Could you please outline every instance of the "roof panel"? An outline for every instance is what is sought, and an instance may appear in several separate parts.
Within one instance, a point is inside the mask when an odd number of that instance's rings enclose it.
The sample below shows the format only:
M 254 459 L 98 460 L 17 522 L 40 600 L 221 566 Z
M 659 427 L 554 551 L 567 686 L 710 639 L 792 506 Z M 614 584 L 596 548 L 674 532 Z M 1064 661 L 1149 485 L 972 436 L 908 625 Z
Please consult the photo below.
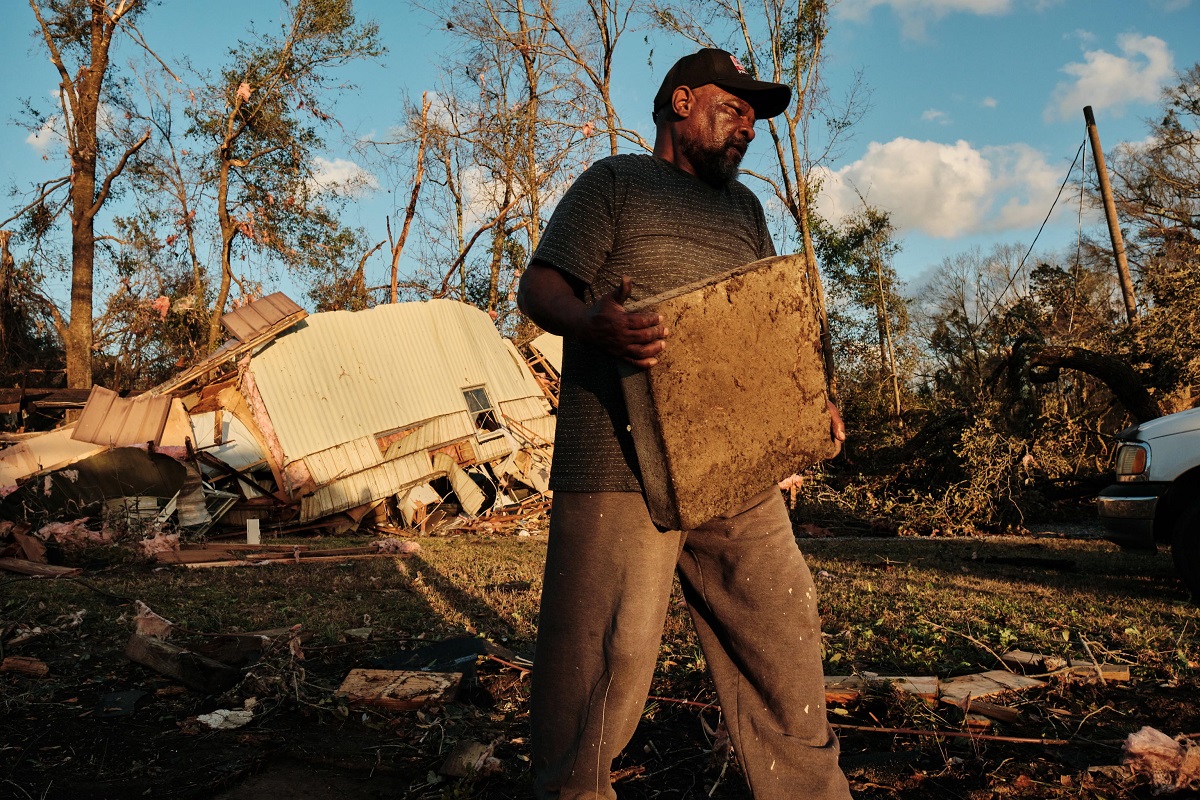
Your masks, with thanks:
M 252 358 L 250 367 L 288 462 L 347 442 L 467 409 L 461 389 L 484 384 L 494 404 L 542 395 L 541 388 L 484 311 L 450 299 L 415 303 L 390 304 L 359 312 L 337 311 L 310 315 Z

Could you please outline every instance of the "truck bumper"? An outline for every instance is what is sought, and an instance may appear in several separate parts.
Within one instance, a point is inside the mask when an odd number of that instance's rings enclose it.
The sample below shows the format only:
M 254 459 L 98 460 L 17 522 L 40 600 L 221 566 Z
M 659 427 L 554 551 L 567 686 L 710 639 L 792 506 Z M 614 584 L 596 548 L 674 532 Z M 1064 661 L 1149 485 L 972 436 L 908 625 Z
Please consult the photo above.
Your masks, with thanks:
M 1098 515 L 1106 530 L 1105 538 L 1123 547 L 1139 549 L 1154 550 L 1157 546 L 1154 534 L 1154 516 L 1159 499 L 1166 491 L 1170 484 L 1141 483 L 1137 484 L 1116 484 L 1105 489 L 1096 499 Z

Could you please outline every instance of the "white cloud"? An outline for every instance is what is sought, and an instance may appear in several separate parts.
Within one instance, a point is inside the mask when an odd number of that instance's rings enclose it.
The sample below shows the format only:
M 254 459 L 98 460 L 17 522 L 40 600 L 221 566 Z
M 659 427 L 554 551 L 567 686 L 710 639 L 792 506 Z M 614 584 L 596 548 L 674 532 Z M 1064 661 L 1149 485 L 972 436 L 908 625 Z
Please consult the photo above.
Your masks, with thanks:
M 999 104 L 996 98 L 990 96 L 984 98 L 980 101 L 980 105 L 985 108 L 989 108 L 989 109 L 998 107 Z
M 61 122 L 61 117 L 56 115 L 46 119 L 38 129 L 29 133 L 25 140 L 40 156 L 45 157 L 52 146 L 63 141 L 63 132 Z
M 1084 61 L 1066 64 L 1061 71 L 1072 77 L 1057 85 L 1044 112 L 1046 122 L 1077 119 L 1083 107 L 1089 105 L 1115 116 L 1121 115 L 1127 103 L 1153 103 L 1158 100 L 1161 87 L 1174 78 L 1173 57 L 1165 42 L 1157 37 L 1123 33 L 1116 41 L 1122 55 L 1115 55 L 1103 50 L 1089 50 L 1084 53 Z
M 861 159 L 837 171 L 824 171 L 817 207 L 826 218 L 837 221 L 860 206 L 859 193 L 871 204 L 891 213 L 893 222 L 901 231 L 918 231 L 936 238 L 952 238 L 986 232 L 1002 232 L 1038 224 L 1050 208 L 1062 178 L 1061 171 L 1047 164 L 1042 154 L 1023 144 L 977 149 L 961 139 L 953 144 L 898 138 L 886 143 L 872 142 Z
M 952 13 L 966 13 L 982 15 L 999 15 L 1007 13 L 1012 9 L 1013 0 L 843 0 L 835 6 L 835 13 L 844 18 L 860 22 L 865 21 L 876 7 L 890 7 L 900 19 L 904 36 L 917 39 L 924 38 L 926 24 L 936 21 Z
M 931 108 L 924 111 L 921 116 L 922 121 L 935 122 L 942 124 L 950 124 L 951 120 L 946 112 L 936 109 Z
M 339 193 L 351 196 L 359 196 L 378 187 L 377 178 L 357 164 L 347 159 L 338 158 L 333 160 L 317 157 L 314 161 L 314 169 L 311 185 L 315 193 L 328 192 Z

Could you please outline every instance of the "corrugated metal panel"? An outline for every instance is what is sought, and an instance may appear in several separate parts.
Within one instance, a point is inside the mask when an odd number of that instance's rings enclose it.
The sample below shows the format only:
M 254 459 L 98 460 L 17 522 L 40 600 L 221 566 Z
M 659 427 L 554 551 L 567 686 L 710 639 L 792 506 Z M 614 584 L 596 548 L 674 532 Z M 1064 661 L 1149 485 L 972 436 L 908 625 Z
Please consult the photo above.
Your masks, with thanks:
M 562 337 L 548 333 L 543 333 L 529 343 L 555 370 L 560 376 L 562 371 L 563 345 Z
M 281 292 L 276 292 L 222 316 L 221 321 L 227 330 L 240 342 L 246 342 L 265 331 L 281 320 L 303 309 Z
M 537 435 L 540 443 L 544 442 L 553 443 L 556 426 L 556 417 L 552 416 L 545 416 L 528 420 L 521 423 L 523 427 Z
M 466 410 L 462 389 L 483 384 L 494 404 L 543 395 L 540 388 L 515 350 L 501 337 L 486 312 L 450 299 L 417 303 L 390 304 L 359 312 L 336 311 L 310 315 L 305 324 L 289 330 L 251 360 L 251 370 L 288 462 L 352 440 Z
M 307 456 L 304 460 L 314 481 L 319 485 L 331 482 L 378 465 L 384 461 L 373 436 L 368 436 Z
M 481 463 L 488 463 L 506 457 L 512 453 L 514 448 L 511 439 L 504 435 L 493 435 L 493 438 L 483 441 L 476 439 L 475 448 L 477 455 L 477 461 Z
M 301 521 L 307 522 L 400 493 L 418 483 L 424 483 L 441 473 L 435 471 L 428 453 L 421 452 L 389 461 L 322 487 L 315 493 L 302 499 L 301 506 Z
M 413 433 L 393 443 L 387 452 L 385 459 L 393 458 L 419 451 L 434 449 L 445 444 L 474 435 L 478 430 L 471 421 L 470 417 L 465 410 L 430 420 Z
M 526 398 L 500 403 L 500 409 L 503 415 L 523 423 L 527 420 L 548 416 L 549 410 L 549 404 L 544 395 L 534 398 Z
M 118 447 L 144 444 L 149 441 L 159 445 L 171 408 L 172 397 L 144 395 L 135 398 L 121 398 L 118 393 L 100 386 L 93 386 L 87 402 L 71 436 L 78 441 Z

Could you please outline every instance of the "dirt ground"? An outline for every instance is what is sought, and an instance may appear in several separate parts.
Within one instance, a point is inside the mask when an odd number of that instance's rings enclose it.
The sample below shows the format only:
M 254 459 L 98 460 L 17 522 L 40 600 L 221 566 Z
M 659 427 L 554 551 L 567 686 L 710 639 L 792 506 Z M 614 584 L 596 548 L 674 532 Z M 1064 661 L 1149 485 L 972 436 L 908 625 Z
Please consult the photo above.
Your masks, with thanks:
M 349 669 L 440 643 L 380 642 L 307 647 L 302 665 L 276 659 L 257 669 L 258 691 L 242 691 L 260 698 L 252 724 L 232 730 L 211 730 L 197 717 L 229 706 L 229 698 L 192 690 L 126 659 L 119 640 L 95 641 L 69 628 L 23 643 L 18 653 L 42 659 L 51 669 L 48 678 L 0 673 L 0 798 L 35 800 L 155 798 L 301 798 L 450 800 L 531 798 L 527 717 L 529 674 L 513 665 L 481 656 L 458 699 L 418 711 L 384 712 L 348 707 L 331 696 Z M 1094 681 L 1057 682 L 1006 700 L 1022 709 L 1022 721 L 1002 727 L 1003 738 L 1041 738 L 1054 730 L 1071 743 L 1053 746 L 984 738 L 934 737 L 840 729 L 843 765 L 858 800 L 941 798 L 1150 798 L 1151 787 L 1121 766 L 1123 732 L 1136 722 L 1174 733 L 1200 731 L 1195 670 L 1188 679 L 1163 682 L 1156 674 L 1102 686 Z M 656 676 L 652 700 L 633 741 L 613 769 L 620 800 L 750 800 L 743 781 L 714 738 L 719 712 L 697 706 L 715 701 L 702 673 L 681 671 Z M 884 692 L 829 715 L 832 722 L 853 725 L 954 729 L 950 714 Z M 441 774 L 455 746 L 472 741 L 491 748 L 491 758 L 479 773 L 460 777 Z M 28 613 L 30 601 L 0 577 L 0 608 L 8 620 Z M 1129 576 L 1130 585 L 1145 585 L 1150 594 L 1175 590 L 1168 563 L 1149 576 Z M 961 562 L 977 572 L 986 568 L 974 545 Z M 1019 580 L 1022 568 L 1000 565 L 997 574 Z M 1077 589 L 1060 590 L 1067 606 L 1078 602 Z M 871 543 L 871 553 L 889 554 L 887 540 Z M 881 562 L 872 569 L 880 576 L 896 562 Z M 0 632 L 0 641 L 9 641 L 12 628 Z M 836 554 L 844 545 L 830 544 L 825 550 Z M 530 655 L 519 642 L 517 655 Z

